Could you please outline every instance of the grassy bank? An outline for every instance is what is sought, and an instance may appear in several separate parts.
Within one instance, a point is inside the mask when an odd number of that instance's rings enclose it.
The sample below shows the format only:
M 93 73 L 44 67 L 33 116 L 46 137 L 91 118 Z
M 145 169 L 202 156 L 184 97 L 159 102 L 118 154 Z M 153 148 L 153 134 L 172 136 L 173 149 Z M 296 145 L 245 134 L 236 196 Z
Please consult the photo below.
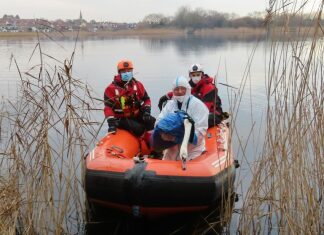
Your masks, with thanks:
M 161 29 L 139 29 L 129 30 L 107 31 L 102 31 L 92 32 L 80 31 L 78 36 L 82 38 L 101 37 L 116 37 L 127 36 L 150 37 L 164 37 L 183 36 L 191 34 L 202 36 L 212 36 L 225 37 L 232 36 L 253 35 L 257 36 L 266 34 L 266 30 L 262 29 L 244 28 L 236 28 L 238 29 L 230 28 L 217 28 L 213 29 L 189 30 L 180 29 L 172 28 L 165 28 Z M 14 33 L 6 32 L 0 32 L 0 39 L 21 38 L 37 38 L 37 32 L 18 32 Z M 72 38 L 77 36 L 78 32 L 51 32 L 49 33 L 38 33 L 42 37 L 48 37 L 45 35 L 55 38 L 65 38 L 63 37 Z
M 189 36 L 222 38 L 234 40 L 254 39 L 267 37 L 275 39 L 280 38 L 295 38 L 297 37 L 302 38 L 308 35 L 314 34 L 314 28 L 292 28 L 272 27 L 271 29 L 261 28 L 225 28 L 203 29 L 199 29 L 195 30 L 189 29 L 164 28 L 154 29 L 140 29 L 128 30 L 106 31 L 89 32 L 85 31 L 76 32 L 52 32 L 48 33 L 24 32 L 17 32 L 13 33 L 5 32 L 0 32 L 0 40 L 19 39 L 37 39 L 49 38 L 53 40 L 70 39 L 74 39 L 78 37 L 82 39 L 101 38 L 99 39 L 110 38 L 128 37 L 147 38 L 169 38 Z M 318 37 L 322 37 L 324 34 L 324 30 L 316 33 Z

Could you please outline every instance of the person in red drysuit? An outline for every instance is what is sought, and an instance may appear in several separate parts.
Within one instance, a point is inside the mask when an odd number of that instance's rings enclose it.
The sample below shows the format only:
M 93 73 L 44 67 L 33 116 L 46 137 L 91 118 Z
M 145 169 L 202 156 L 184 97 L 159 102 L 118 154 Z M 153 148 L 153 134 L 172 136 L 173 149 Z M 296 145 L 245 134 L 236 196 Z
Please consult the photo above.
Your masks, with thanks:
M 151 130 L 154 128 L 155 118 L 151 116 L 151 101 L 142 83 L 133 77 L 133 65 L 132 61 L 127 60 L 123 60 L 118 63 L 117 68 L 118 73 L 105 90 L 104 95 L 104 113 L 108 123 L 108 132 L 115 133 L 117 128 L 128 130 L 137 136 L 141 136 L 146 130 Z

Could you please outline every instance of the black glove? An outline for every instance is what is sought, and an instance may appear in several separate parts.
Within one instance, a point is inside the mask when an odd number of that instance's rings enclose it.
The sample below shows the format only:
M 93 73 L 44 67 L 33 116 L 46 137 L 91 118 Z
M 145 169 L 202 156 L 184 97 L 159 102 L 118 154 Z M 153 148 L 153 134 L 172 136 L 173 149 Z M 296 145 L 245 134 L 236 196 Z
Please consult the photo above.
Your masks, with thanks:
M 113 117 L 109 117 L 107 120 L 108 124 L 108 133 L 116 133 L 117 123 L 117 119 Z
M 227 112 L 222 112 L 222 120 L 225 120 L 229 118 L 230 114 Z
M 143 111 L 142 118 L 144 122 L 149 122 L 151 119 L 151 114 L 150 116 L 151 108 L 148 106 L 146 106 Z
M 160 111 L 161 111 L 165 104 L 169 99 L 167 95 L 163 95 L 159 100 L 158 106 Z

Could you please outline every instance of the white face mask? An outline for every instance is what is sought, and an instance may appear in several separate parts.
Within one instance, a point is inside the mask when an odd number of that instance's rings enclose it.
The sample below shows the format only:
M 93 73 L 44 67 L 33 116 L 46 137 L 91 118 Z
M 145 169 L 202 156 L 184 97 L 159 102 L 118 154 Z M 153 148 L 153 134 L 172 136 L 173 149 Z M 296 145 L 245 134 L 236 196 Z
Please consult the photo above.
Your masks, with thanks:
M 197 84 L 201 79 L 201 76 L 192 76 L 191 78 L 193 82 L 193 83 Z
M 184 101 L 185 97 L 185 95 L 181 96 L 177 96 L 173 95 L 173 99 L 181 103 Z

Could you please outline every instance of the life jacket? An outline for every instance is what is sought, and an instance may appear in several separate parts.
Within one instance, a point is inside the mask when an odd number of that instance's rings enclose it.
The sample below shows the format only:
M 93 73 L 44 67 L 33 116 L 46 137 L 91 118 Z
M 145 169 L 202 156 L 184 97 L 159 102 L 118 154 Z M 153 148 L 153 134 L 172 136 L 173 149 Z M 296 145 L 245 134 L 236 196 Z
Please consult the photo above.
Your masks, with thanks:
M 220 98 L 218 95 L 218 90 L 214 83 L 213 82 L 213 78 L 210 77 L 206 74 L 204 74 L 200 81 L 192 87 L 192 89 L 191 93 L 199 99 L 206 105 L 209 110 L 210 113 L 214 113 L 219 116 L 222 112 L 222 106 Z
M 120 75 L 116 75 L 112 83 L 108 87 L 105 92 L 105 105 L 108 111 L 105 111 L 106 116 L 109 116 L 109 110 L 113 110 L 113 116 L 118 118 L 123 117 L 139 117 L 140 109 L 143 105 L 145 101 L 144 99 L 149 99 L 145 90 L 142 84 L 134 79 L 134 78 L 129 82 L 125 84 L 125 83 L 121 81 Z
M 138 88 L 136 82 L 132 82 L 132 84 L 128 84 L 126 85 L 126 89 L 122 89 L 122 90 L 118 87 L 116 85 L 115 90 L 115 105 L 113 109 L 114 113 L 115 112 L 116 116 L 129 117 L 136 117 L 139 115 L 139 111 L 143 101 L 141 103 L 141 101 L 138 96 Z

